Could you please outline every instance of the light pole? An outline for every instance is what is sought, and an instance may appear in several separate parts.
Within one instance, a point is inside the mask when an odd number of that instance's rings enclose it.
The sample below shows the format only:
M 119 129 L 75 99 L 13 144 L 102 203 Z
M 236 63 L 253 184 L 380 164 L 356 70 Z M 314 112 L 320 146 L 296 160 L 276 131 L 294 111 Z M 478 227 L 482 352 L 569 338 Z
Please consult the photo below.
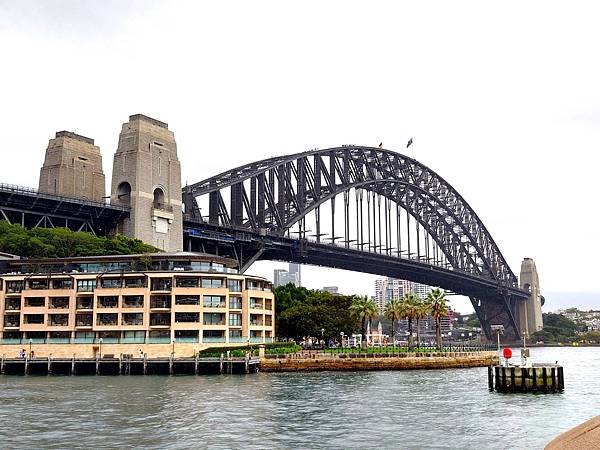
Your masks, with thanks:
M 103 338 L 100 338 L 99 341 L 99 357 L 101 360 L 102 356 L 102 348 Z
M 469 339 L 469 345 L 471 345 L 472 337 L 472 332 L 470 332 L 468 333 Z
M 344 332 L 342 332 L 344 331 L 340 332 L 341 340 L 342 353 L 344 350 Z
M 321 328 L 321 332 L 322 338 L 321 340 L 322 344 L 322 348 L 324 348 L 324 333 L 325 329 L 323 328 Z
M 451 341 L 452 337 L 452 333 L 450 330 L 448 333 L 449 347 L 451 352 L 452 351 L 452 347 L 451 346 L 452 342 Z
M 31 359 L 32 349 L 32 338 L 29 338 L 29 356 Z
M 175 340 L 174 337 L 171 341 L 172 345 L 172 349 L 171 356 L 172 360 L 174 358 L 175 350 Z

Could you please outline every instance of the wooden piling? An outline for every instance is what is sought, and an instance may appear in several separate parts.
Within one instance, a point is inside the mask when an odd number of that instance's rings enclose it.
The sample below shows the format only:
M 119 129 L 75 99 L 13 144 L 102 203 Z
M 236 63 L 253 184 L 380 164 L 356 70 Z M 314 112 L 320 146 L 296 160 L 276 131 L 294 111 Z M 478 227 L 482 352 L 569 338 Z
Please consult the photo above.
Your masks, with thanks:
M 515 367 L 510 367 L 510 390 L 511 392 L 515 392 Z
M 52 374 L 52 359 L 50 355 L 48 356 L 47 369 L 47 374 L 50 375 Z
M 564 367 L 560 366 L 558 368 L 558 387 L 560 391 L 564 390 L 564 379 L 563 368 Z
M 74 353 L 71 362 L 71 375 L 76 375 L 75 355 L 75 354 Z
M 546 367 L 544 367 L 542 368 L 543 386 L 543 391 L 546 392 L 547 392 L 548 388 L 547 377 L 547 371 Z
M 495 369 L 495 381 L 496 391 L 500 391 L 500 368 L 499 366 L 495 366 L 494 371 Z
M 537 380 L 537 372 L 536 368 L 532 368 L 532 372 L 533 376 L 532 381 L 532 391 L 537 391 L 538 387 Z
M 488 387 L 490 391 L 493 391 L 494 387 L 493 380 L 493 371 L 492 366 L 488 366 Z
M 557 368 L 553 367 L 551 369 L 551 384 L 552 392 L 556 392 L 557 388 L 556 383 L 556 369 Z
M 501 371 L 502 375 L 501 385 L 502 387 L 502 391 L 505 391 L 507 386 L 506 379 L 506 367 L 503 366 Z
M 521 390 L 522 392 L 526 392 L 527 390 L 527 376 L 528 372 L 526 368 L 521 368 Z

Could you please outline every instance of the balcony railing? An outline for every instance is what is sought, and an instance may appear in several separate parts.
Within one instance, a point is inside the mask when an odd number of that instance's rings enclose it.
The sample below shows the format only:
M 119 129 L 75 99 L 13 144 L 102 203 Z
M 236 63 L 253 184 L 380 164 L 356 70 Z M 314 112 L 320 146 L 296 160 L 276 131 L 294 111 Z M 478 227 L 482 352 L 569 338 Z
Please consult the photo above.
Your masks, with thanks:
M 202 340 L 203 343 L 222 343 L 226 342 L 226 338 L 224 336 L 222 337 L 203 337 Z
M 49 326 L 68 326 L 68 320 L 52 321 L 51 319 Z
M 8 310 L 20 310 L 20 303 L 18 302 L 7 302 L 5 306 L 5 309 Z
M 156 309 L 159 308 L 167 309 L 171 308 L 171 301 L 169 300 L 151 300 L 150 304 L 150 308 Z
M 86 302 L 80 301 L 78 302 L 76 306 L 77 309 L 93 309 L 93 304 L 91 300 Z
M 133 326 L 138 326 L 143 325 L 143 319 L 138 319 L 140 320 L 122 320 L 122 325 Z
M 90 321 L 76 321 L 76 327 L 89 327 L 93 326 L 92 323 L 91 319 Z
M 171 324 L 170 320 L 162 319 L 153 319 L 150 321 L 150 325 L 153 326 L 170 326 Z
M 20 322 L 18 321 L 5 321 L 4 323 L 4 327 L 18 327 L 20 326 Z

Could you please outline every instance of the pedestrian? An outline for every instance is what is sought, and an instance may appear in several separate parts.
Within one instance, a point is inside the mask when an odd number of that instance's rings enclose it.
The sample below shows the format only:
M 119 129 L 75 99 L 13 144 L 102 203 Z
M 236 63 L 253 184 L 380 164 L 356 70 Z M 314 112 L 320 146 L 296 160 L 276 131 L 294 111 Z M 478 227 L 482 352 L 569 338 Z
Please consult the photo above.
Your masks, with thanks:
M 143 358 L 142 359 L 144 358 L 144 353 L 142 349 L 140 347 L 139 352 L 139 358 Z
M 34 357 L 34 352 L 35 351 L 31 350 L 30 355 L 30 359 L 33 359 Z
M 19 352 L 19 358 L 21 359 L 25 359 L 25 349 L 21 349 Z

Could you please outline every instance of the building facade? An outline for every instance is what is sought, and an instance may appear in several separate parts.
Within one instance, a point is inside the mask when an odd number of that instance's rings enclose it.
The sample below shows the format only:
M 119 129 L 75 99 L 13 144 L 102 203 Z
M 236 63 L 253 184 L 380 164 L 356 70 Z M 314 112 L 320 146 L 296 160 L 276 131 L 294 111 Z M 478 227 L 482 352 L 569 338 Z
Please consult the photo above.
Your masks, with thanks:
M 390 278 L 383 278 L 375 280 L 375 302 L 382 315 L 386 304 L 393 299 L 400 299 L 407 293 L 412 292 L 422 298 L 426 298 L 429 293 L 432 289 L 430 286 L 405 280 L 402 280 Z
M 284 286 L 291 283 L 298 287 L 302 286 L 301 285 L 300 270 L 300 266 L 297 264 L 289 264 L 289 270 L 281 269 L 274 269 L 274 287 Z
M 274 297 L 271 283 L 264 278 L 240 275 L 234 261 L 212 255 L 189 253 L 159 254 L 74 258 L 67 260 L 14 260 L 2 261 L 3 270 L 0 276 L 0 339 L 1 344 L 50 343 L 163 343 L 180 342 L 206 344 L 238 344 L 271 342 L 275 336 Z

